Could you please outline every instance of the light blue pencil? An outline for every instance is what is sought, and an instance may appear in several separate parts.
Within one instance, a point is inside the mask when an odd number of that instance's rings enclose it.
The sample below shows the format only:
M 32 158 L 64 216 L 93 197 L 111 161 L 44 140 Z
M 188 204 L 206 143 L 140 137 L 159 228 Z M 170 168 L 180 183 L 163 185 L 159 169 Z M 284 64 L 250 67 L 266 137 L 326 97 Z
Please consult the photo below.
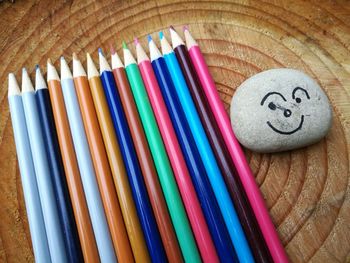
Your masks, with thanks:
M 64 58 L 61 56 L 61 83 L 66 109 L 74 146 L 76 153 L 79 168 L 88 208 L 101 262 L 117 262 L 117 261 L 104 210 L 102 202 L 90 153 L 87 139 L 79 106 L 72 75 L 70 70 Z
M 240 262 L 254 262 L 254 260 L 243 230 L 222 176 L 209 142 L 202 125 L 198 114 L 180 67 L 175 54 L 162 32 L 160 32 L 161 46 L 164 58 L 172 79 L 182 107 L 194 138 L 207 173 L 210 182 L 217 200 L 226 225 L 235 248 Z
M 36 178 L 30 145 L 25 118 L 21 95 L 17 82 L 13 73 L 10 72 L 8 81 L 9 85 L 8 94 L 8 98 L 15 141 L 18 161 L 20 170 L 24 198 L 30 230 L 35 262 L 42 263 L 51 262 L 50 254 L 48 244 L 45 227 L 40 201 Z
M 22 75 L 22 99 L 25 116 L 31 149 L 36 176 L 39 193 L 45 226 L 50 253 L 52 262 L 62 263 L 67 262 L 67 258 L 63 240 L 62 231 L 58 216 L 58 212 L 50 174 L 50 172 L 43 139 L 35 96 L 34 89 L 28 74 L 25 68 L 23 68 Z

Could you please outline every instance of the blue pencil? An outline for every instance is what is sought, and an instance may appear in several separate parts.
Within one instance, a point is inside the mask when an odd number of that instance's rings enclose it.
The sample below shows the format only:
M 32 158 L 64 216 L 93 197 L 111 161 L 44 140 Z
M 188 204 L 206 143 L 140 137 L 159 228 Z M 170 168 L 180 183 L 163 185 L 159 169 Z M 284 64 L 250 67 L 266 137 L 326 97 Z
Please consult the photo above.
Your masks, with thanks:
M 174 84 L 176 92 L 179 98 L 187 120 L 194 138 L 211 184 L 213 188 L 216 198 L 223 216 L 232 241 L 236 250 L 240 262 L 254 262 L 254 260 L 236 212 L 216 161 L 215 157 L 208 140 L 191 96 L 182 72 L 174 52 L 165 38 L 162 32 L 160 32 L 161 46 L 164 58 Z
M 184 113 L 177 95 L 170 75 L 163 57 L 150 36 L 148 37 L 150 54 L 152 65 L 173 124 L 183 153 L 188 167 L 206 219 L 211 234 L 221 262 L 237 262 L 238 260 L 232 245 L 232 243 L 221 214 L 203 164 L 196 145 L 192 135 Z
M 126 168 L 133 196 L 138 214 L 152 262 L 165 262 L 166 258 L 165 253 L 150 203 L 140 167 L 127 123 L 125 114 L 122 108 L 122 104 L 118 93 L 113 74 L 110 67 L 104 57 L 100 48 L 99 52 L 100 60 L 100 71 L 102 83 L 110 110 L 114 126 Z
M 25 68 L 23 68 L 22 77 L 22 98 L 28 132 L 34 165 L 37 181 L 40 199 L 42 208 L 46 231 L 51 258 L 52 262 L 57 263 L 68 262 L 63 239 L 61 226 L 59 221 L 57 207 L 51 179 L 48 161 L 46 154 L 42 131 L 40 123 L 38 109 L 36 103 L 34 89 L 28 74 Z
M 61 155 L 59 147 L 55 124 L 52 109 L 50 102 L 50 97 L 45 80 L 44 80 L 39 67 L 37 65 L 36 72 L 35 90 L 36 88 L 35 96 L 39 112 L 39 117 L 43 133 L 43 137 L 47 156 L 51 173 L 51 177 L 57 205 L 60 223 L 63 231 L 63 237 L 67 253 L 68 262 L 78 262 L 83 260 L 83 258 L 74 217 L 73 211 L 69 194 Z
M 8 82 L 9 84 L 8 98 L 10 111 L 16 147 L 17 155 L 20 171 L 25 204 L 27 213 L 35 261 L 35 262 L 42 263 L 51 262 L 43 215 L 42 213 L 36 177 L 35 172 L 27 129 L 21 95 L 17 82 L 13 73 L 10 73 Z
M 109 230 L 98 187 L 95 173 L 84 128 L 82 117 L 80 111 L 72 75 L 68 66 L 64 58 L 61 56 L 61 84 L 71 132 L 74 146 L 77 158 L 83 186 L 88 207 L 92 225 L 101 261 L 102 262 L 117 262 L 117 261 Z

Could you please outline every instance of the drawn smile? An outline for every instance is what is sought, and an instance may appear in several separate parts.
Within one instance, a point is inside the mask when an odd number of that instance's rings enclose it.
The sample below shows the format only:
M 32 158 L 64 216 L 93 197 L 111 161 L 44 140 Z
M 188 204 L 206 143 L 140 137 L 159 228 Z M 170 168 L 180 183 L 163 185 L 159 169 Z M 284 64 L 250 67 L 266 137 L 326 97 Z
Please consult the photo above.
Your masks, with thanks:
M 304 121 L 304 114 L 303 116 L 302 114 L 301 119 L 299 126 L 295 129 L 291 131 L 285 132 L 287 131 L 282 131 L 276 128 L 268 121 L 267 122 L 268 126 L 274 131 L 281 134 L 288 135 L 292 134 L 296 132 L 301 129 Z

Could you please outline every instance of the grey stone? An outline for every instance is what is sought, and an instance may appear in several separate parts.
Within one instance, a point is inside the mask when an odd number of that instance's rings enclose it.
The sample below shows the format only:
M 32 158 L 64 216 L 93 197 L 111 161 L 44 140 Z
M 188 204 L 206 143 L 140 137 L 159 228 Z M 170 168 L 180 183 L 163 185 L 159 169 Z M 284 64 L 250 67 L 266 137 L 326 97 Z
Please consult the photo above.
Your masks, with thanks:
M 255 75 L 245 81 L 239 86 L 232 99 L 230 111 L 231 123 L 236 136 L 242 145 L 254 151 L 261 152 L 276 152 L 294 149 L 312 144 L 318 141 L 325 136 L 330 128 L 332 121 L 332 110 L 328 98 L 317 82 L 304 73 L 297 70 L 281 68 L 268 70 Z

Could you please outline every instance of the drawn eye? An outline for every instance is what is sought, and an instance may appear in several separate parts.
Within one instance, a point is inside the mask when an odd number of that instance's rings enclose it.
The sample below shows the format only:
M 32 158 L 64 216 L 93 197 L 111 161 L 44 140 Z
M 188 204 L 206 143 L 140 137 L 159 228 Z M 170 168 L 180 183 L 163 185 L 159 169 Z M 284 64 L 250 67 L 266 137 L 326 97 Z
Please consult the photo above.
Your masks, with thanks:
M 272 110 L 276 110 L 276 105 L 272 102 L 271 101 L 268 105 L 268 107 Z
M 298 104 L 302 102 L 302 101 L 300 97 L 307 99 L 305 98 L 310 99 L 310 97 L 307 91 L 307 90 L 304 89 L 300 87 L 296 87 L 293 91 L 292 94 L 292 98 L 295 99 L 295 100 Z M 298 96 L 298 97 L 296 96 L 297 94 Z

